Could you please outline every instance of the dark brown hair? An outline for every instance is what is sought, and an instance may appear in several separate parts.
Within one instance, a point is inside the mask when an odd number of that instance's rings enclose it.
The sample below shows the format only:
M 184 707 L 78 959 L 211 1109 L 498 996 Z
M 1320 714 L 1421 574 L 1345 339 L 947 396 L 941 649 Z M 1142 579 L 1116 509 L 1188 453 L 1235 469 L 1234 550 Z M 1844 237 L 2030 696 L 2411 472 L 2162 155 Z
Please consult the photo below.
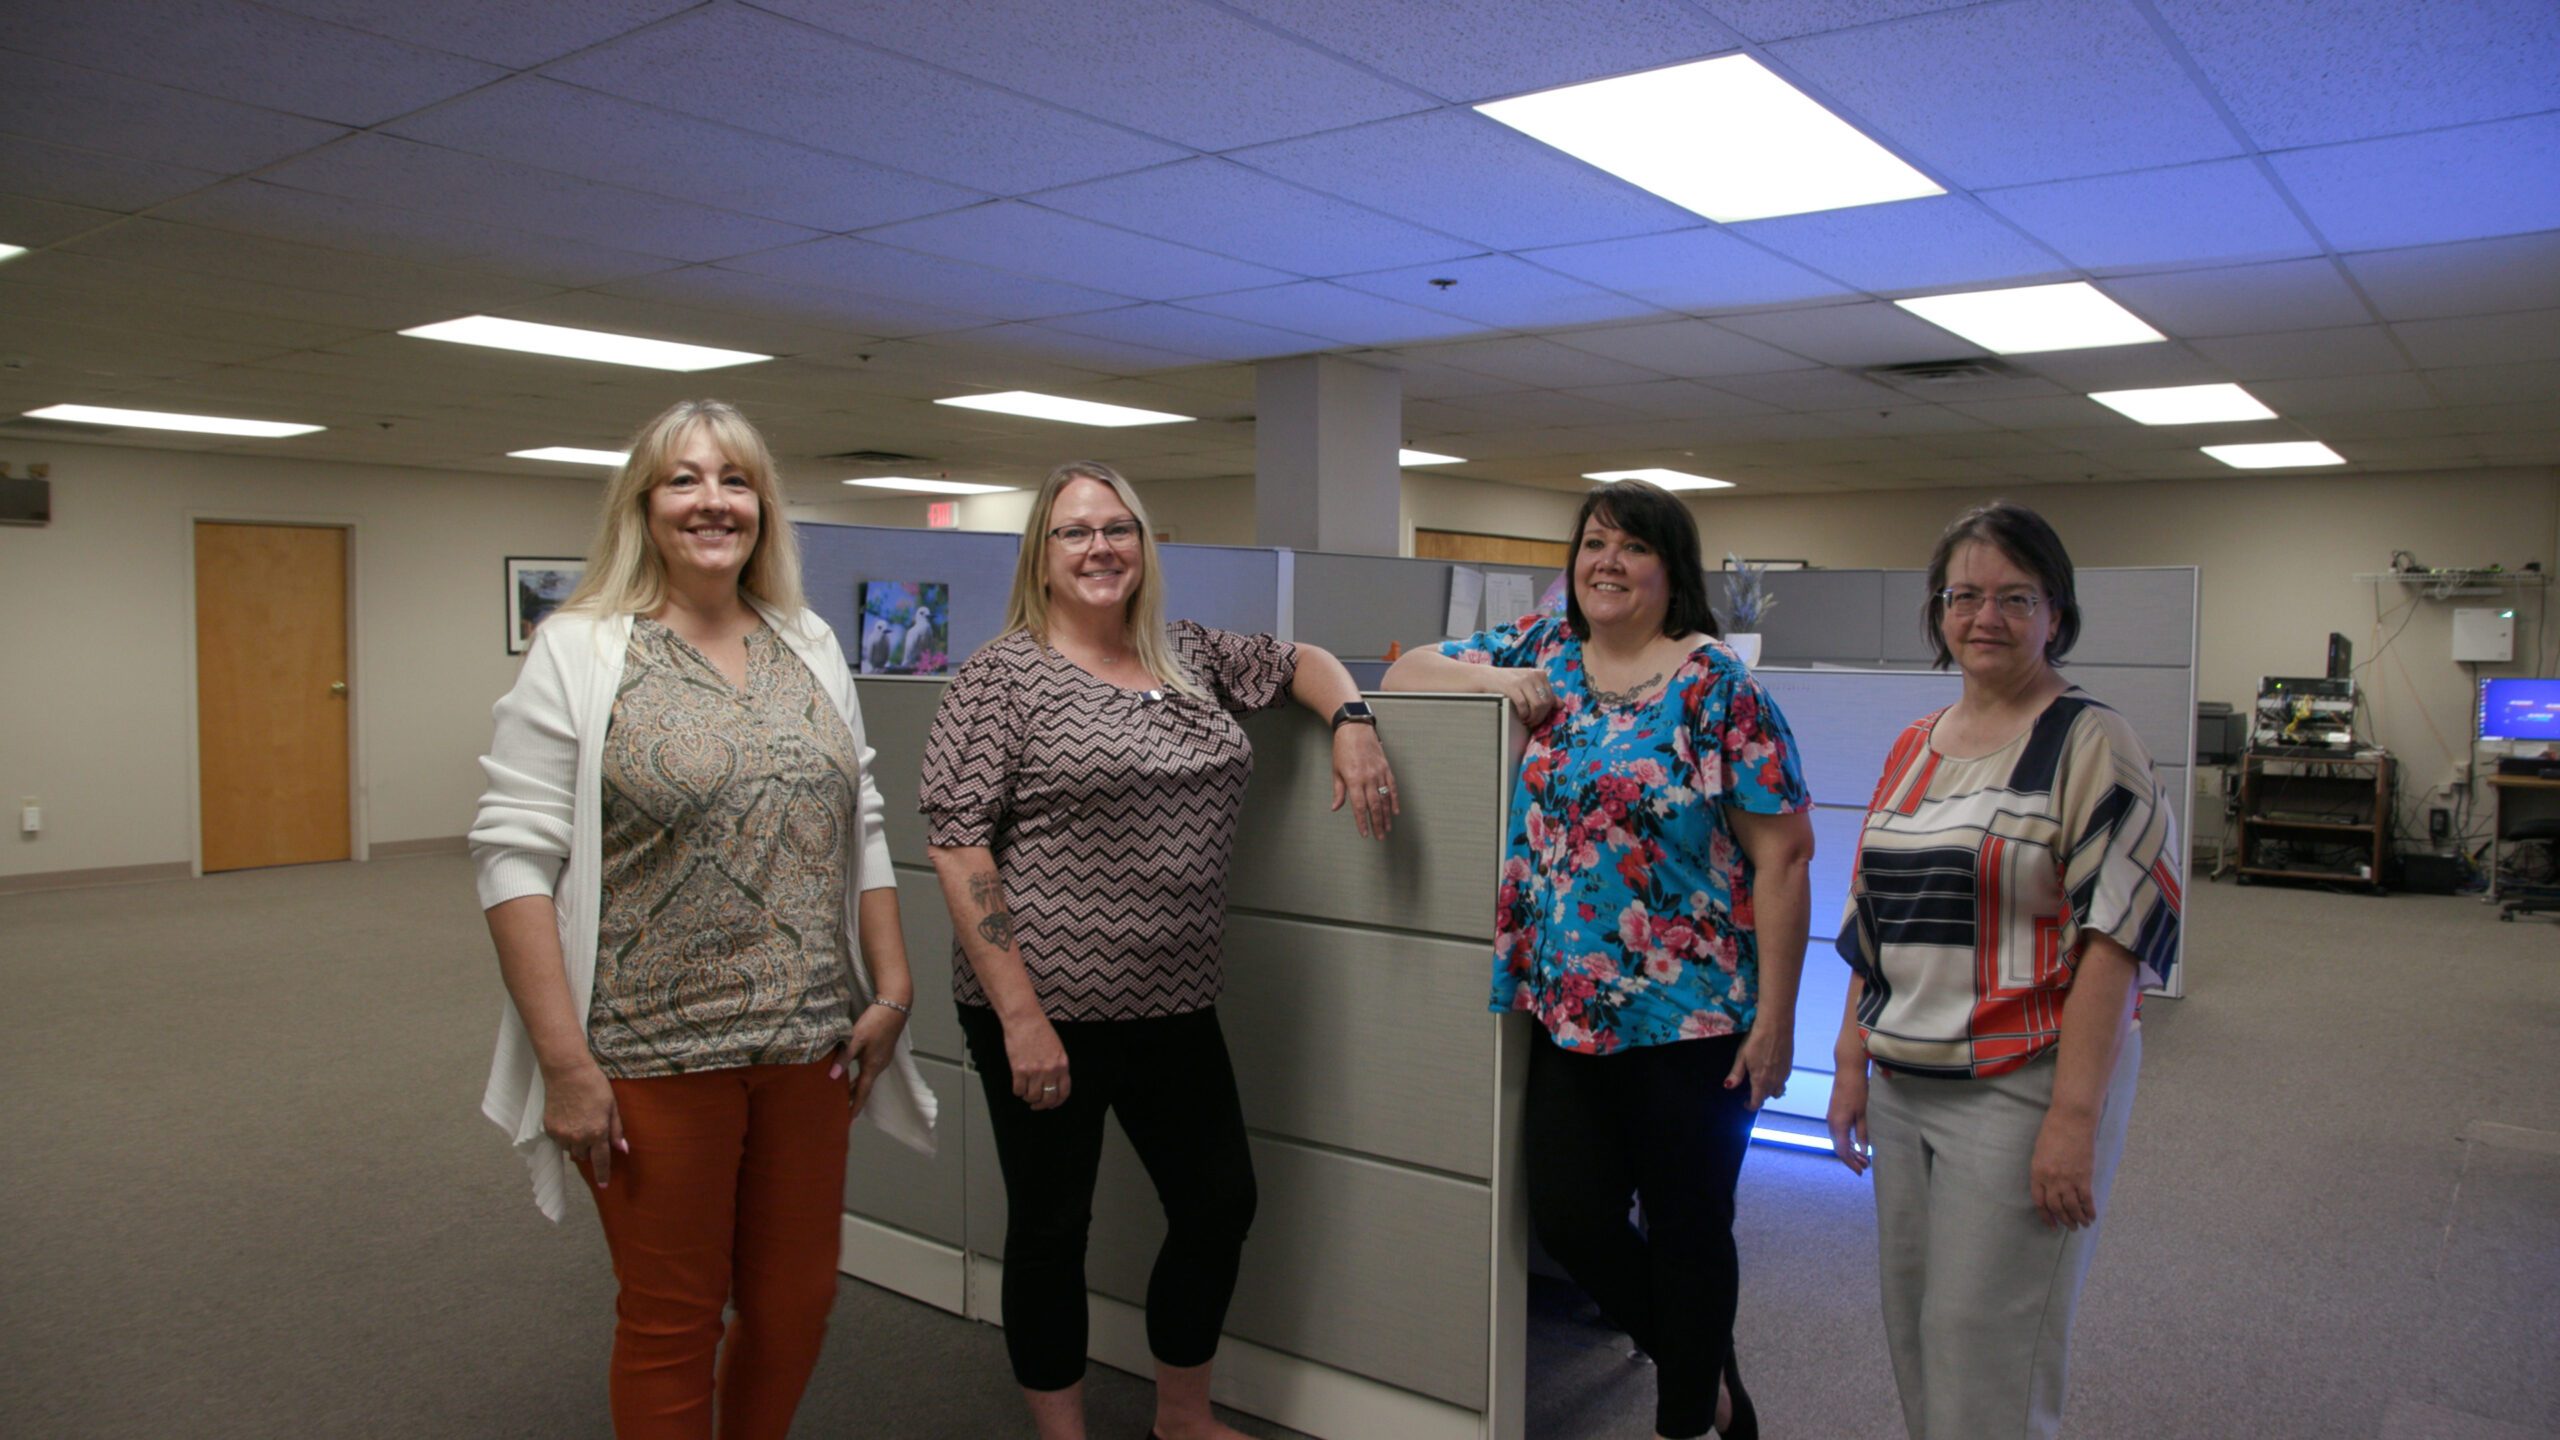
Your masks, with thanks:
M 1709 602 L 1699 534 L 1691 511 L 1668 492 L 1642 480 L 1622 480 L 1593 488 L 1582 503 L 1568 541 L 1565 617 L 1574 636 L 1587 640 L 1591 634 L 1571 579 L 1586 529 L 1594 519 L 1622 531 L 1651 548 L 1665 565 L 1669 593 L 1663 633 L 1674 638 L 1696 632 L 1719 637 L 1723 632 Z
M 1981 543 L 1994 547 L 2016 566 L 2033 576 L 2053 612 L 2053 625 L 2044 654 L 2048 663 L 2058 664 L 2076 642 L 2082 629 L 2072 562 L 2058 534 L 2037 512 L 2012 502 L 1995 500 L 1961 514 L 1940 536 L 1929 563 L 1923 625 L 1939 669 L 1950 667 L 1954 658 L 1942 635 L 1943 596 L 1953 552 L 1964 543 Z

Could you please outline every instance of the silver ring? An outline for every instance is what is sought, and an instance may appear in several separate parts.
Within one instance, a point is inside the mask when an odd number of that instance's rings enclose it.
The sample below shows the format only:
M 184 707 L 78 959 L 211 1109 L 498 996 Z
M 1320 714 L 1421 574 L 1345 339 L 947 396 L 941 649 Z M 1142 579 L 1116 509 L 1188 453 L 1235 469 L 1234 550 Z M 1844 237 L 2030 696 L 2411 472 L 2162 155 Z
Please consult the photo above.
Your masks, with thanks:
M 1059 1086 L 1055 1084 L 1048 1084 L 1041 1087 L 1044 1093 L 1054 1092 L 1058 1090 Z
M 1376 793 L 1383 795 L 1387 795 L 1392 793 L 1392 786 L 1381 785 L 1376 788 Z

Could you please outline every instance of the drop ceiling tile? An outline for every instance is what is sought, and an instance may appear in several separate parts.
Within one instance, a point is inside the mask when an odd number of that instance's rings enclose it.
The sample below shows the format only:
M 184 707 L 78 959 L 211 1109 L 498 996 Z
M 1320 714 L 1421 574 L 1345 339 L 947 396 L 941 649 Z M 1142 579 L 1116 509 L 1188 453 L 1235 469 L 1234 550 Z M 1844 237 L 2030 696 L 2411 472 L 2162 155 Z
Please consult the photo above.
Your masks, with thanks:
M 137 344 L 131 332 L 13 314 L 5 339 L 0 339 L 0 358 L 23 361 L 27 355 L 41 354 L 48 364 L 100 374 L 127 377 L 161 377 L 198 372 L 202 367 L 235 365 L 269 356 L 277 347 L 259 340 L 206 335 L 153 335 L 147 344 Z
M 2009 399 L 1949 400 L 1949 408 L 2006 431 L 2047 431 L 2101 427 L 2116 419 L 2128 426 L 2135 424 L 2085 396 L 2068 394 Z
M 1695 225 L 1696 215 L 1471 111 L 1453 110 L 1402 118 L 1235 152 L 1231 158 L 1255 169 L 1496 250 L 1517 250 L 1660 232 Z
M 1653 417 L 1698 420 L 1775 413 L 1773 407 L 1687 380 L 1671 379 L 1574 389 L 1568 393 L 1614 407 Z
M 1591 287 L 1504 255 L 1489 255 L 1419 267 L 1339 278 L 1340 285 L 1411 305 L 1477 321 L 1487 328 L 1533 329 L 1618 320 L 1660 312 L 1640 301 Z M 1454 280 L 1456 284 L 1442 288 L 1433 281 Z
M 6 283 L 46 286 L 114 298 L 274 316 L 365 331 L 394 330 L 450 316 L 446 310 L 399 299 L 324 291 L 235 279 L 220 280 L 156 267 L 114 262 L 57 249 L 26 255 L 0 269 Z
M 413 0 L 268 0 L 276 8 L 515 69 L 534 67 L 692 7 L 698 0 L 587 0 L 565 5 L 472 4 L 422 5 Z
M 2418 374 L 2402 371 L 2388 371 L 2379 373 L 2318 378 L 2260 381 L 2248 387 L 2249 392 L 2284 417 L 2315 419 L 2343 413 L 2433 407 L 2438 401 Z
M 1018 201 L 1004 201 L 871 229 L 862 238 L 949 259 L 1002 268 L 1142 299 L 1168 300 L 1275 284 L 1294 278 L 1287 273 L 1170 243 Z
M 0 133 L 133 158 L 222 172 L 253 168 L 314 147 L 348 132 L 341 126 L 218 99 L 94 69 L 75 68 L 29 55 L 0 52 Z
M 987 318 L 830 287 L 799 283 L 722 267 L 698 266 L 667 270 L 601 286 L 608 293 L 776 320 L 799 319 L 874 335 L 900 337 L 979 328 Z
M 1769 52 L 1855 124 L 1926 169 L 1976 189 L 2157 167 L 2238 154 L 2241 148 L 2158 35 L 2132 6 L 2073 0 L 2010 0 L 1774 44 Z
M 1857 290 L 1876 292 L 1913 291 L 1997 281 L 2024 284 L 2069 277 L 2069 267 L 2059 257 L 1961 196 L 1943 196 L 1746 222 L 1730 227 L 1732 233 Z
M 2280 178 L 2333 247 L 2341 251 L 2378 250 L 2560 229 L 2560 113 L 2413 135 L 2282 153 L 2268 157 Z
M 2560 464 L 2560 427 L 2536 432 L 2485 436 L 2479 442 L 2479 453 L 2484 461 L 2495 464 Z
M 1236 0 L 1231 6 L 1395 79 L 1449 100 L 1469 103 L 1659 67 L 1736 48 L 1736 35 L 1676 0 L 1440 0 L 1434 4 L 1382 6 L 1366 0 Z
M 1696 312 L 1847 296 L 1849 288 L 1775 255 L 1722 227 L 1696 227 L 1662 234 L 1523 252 L 1520 258 L 1605 289 L 1615 290 L 1669 310 Z
M 1413 350 L 1377 357 L 1377 363 L 1400 374 L 1403 393 L 1408 404 L 1418 400 L 1444 400 L 1518 388 L 1497 378 L 1416 358 L 1427 351 Z
M 810 237 L 806 229 L 667 198 L 642 194 L 487 157 L 479 157 L 378 134 L 366 134 L 272 168 L 261 177 L 288 186 L 411 208 L 443 209 L 500 226 L 681 260 L 707 261 L 788 244 Z
M 533 76 L 522 76 L 383 127 L 403 138 L 826 231 L 846 231 L 946 210 L 982 201 L 984 194 L 878 168 L 852 159 Z
M 2039 436 L 2059 450 L 2095 455 L 2174 447 L 2200 448 L 2208 445 L 2278 443 L 2322 438 L 2319 426 L 2281 418 L 2273 420 L 2173 426 L 2143 427 L 2129 422 L 2093 425 L 2084 429 L 2046 431 Z
M 1469 255 L 1481 248 L 1279 180 L 1219 157 L 1199 158 L 1039 194 L 1034 203 L 1103 224 L 1302 275 L 1320 276 L 1380 269 Z
M 545 293 L 551 287 L 484 274 L 419 265 L 415 263 L 146 218 L 135 218 L 67 244 L 68 251 L 106 261 L 152 266 L 208 278 L 211 284 L 239 280 L 368 296 L 426 306 L 473 307 L 504 304 Z
M 2446 403 L 2459 406 L 2496 405 L 2534 401 L 2560 394 L 2560 363 L 2538 362 L 2524 364 L 2453 368 L 2430 371 L 2425 378 Z
M 232 180 L 155 208 L 155 218 L 397 259 L 487 271 L 564 287 L 588 286 L 670 268 L 671 260 L 489 225 L 446 211 L 411 210 L 379 202 L 296 189 L 245 178 Z
M 1633 412 L 1583 394 L 1549 390 L 1519 390 L 1482 396 L 1464 397 L 1444 402 L 1448 408 L 1472 412 L 1505 428 L 1610 425 L 1629 423 L 1635 418 Z
M 2039 435 L 1996 429 L 1910 437 L 1908 444 L 1919 453 L 1950 459 L 1974 459 L 1992 463 L 2021 456 L 2039 456 L 2053 453 L 2054 447 Z
M 1702 7 L 1753 40 L 1765 42 L 1879 23 L 1979 3 L 1979 0 L 1699 0 Z
M 2141 276 L 2118 276 L 2104 283 L 2107 293 L 2145 320 L 2172 336 L 2187 338 L 2334 327 L 2366 323 L 2373 317 L 2331 260 L 2302 260 Z
M 1860 367 L 1953 358 L 1978 358 L 1987 353 L 1955 335 L 1882 301 L 1731 317 L 1718 321 L 1721 325 L 1822 363 Z
M 1483 328 L 1475 321 L 1393 301 L 1322 281 L 1307 282 L 1199 297 L 1183 302 L 1184 307 L 1240 320 L 1317 335 L 1339 344 L 1365 346 L 1399 345 L 1473 333 Z
M 843 345 L 850 339 L 871 338 L 814 322 L 816 317 L 772 318 L 668 304 L 598 291 L 582 291 L 557 294 L 488 311 L 508 318 L 784 356 Z
M 2385 320 L 2398 321 L 2560 307 L 2560 232 L 2545 233 L 2345 256 L 2342 261 Z
M 0 193 L 114 212 L 137 212 L 220 181 L 224 177 L 213 172 L 159 162 L 67 148 L 21 138 L 0 146 Z
M 238 0 L 15 0 L 0 11 L 0 48 L 87 66 L 108 62 L 117 73 L 270 109 L 350 126 L 367 126 L 496 80 L 506 72 L 459 56 L 400 43 Z
M 2459 4 L 2411 4 L 2402 0 L 2161 0 L 2157 8 L 2257 145 L 2276 150 L 2376 137 L 2560 109 L 2560 11 L 2544 0 L 2466 0 Z
M 1085 398 L 1105 378 L 1097 370 L 1034 360 L 1004 352 L 999 343 L 983 339 L 985 330 L 920 339 L 886 340 L 864 347 L 871 357 L 864 366 L 896 372 L 907 383 L 940 382 L 928 395 L 932 399 L 966 392 L 1029 388 Z M 956 431 L 1018 434 L 1006 417 L 934 406 L 930 417 Z
M 1834 435 L 1851 436 L 1899 437 L 1980 432 L 1994 428 L 1989 423 L 1942 405 L 1915 401 L 1907 396 L 1885 406 L 1825 412 L 1820 418 L 1831 423 Z M 1897 440 L 1883 445 L 1888 452 L 1901 443 Z
M 943 70 L 858 45 L 793 21 L 744 7 L 709 7 L 547 68 L 552 77 L 989 193 L 1008 194 L 1053 187 L 1183 157 L 1180 149 Z
M 1615 359 L 1661 375 L 1691 379 L 1811 368 L 1817 364 L 1703 320 L 1682 319 L 1559 331 L 1550 337 L 1562 345 Z
M 112 212 L 10 195 L 0 195 L 0 242 L 31 250 L 48 246 L 121 219 Z
M 1957 400 L 1987 401 L 2052 397 L 2062 389 L 2047 378 L 2028 372 L 2021 372 L 1951 381 L 1880 372 L 1870 375 L 1877 383 L 1891 387 L 1907 401 L 1933 405 L 1947 404 Z
M 2403 322 L 2390 327 L 2416 363 L 2425 368 L 2519 363 L 2560 358 L 2560 309 Z
M 972 0 L 963 24 L 942 8 L 896 0 L 761 0 L 762 5 L 873 46 L 897 52 L 1075 111 L 1200 150 L 1217 150 L 1343 127 L 1427 108 L 1430 99 L 1215 7 L 1178 0 L 1092 0 L 1066 7 L 1043 0 Z
M 2483 461 L 2484 436 L 2451 436 L 2402 439 L 2364 439 L 2354 442 L 2352 460 L 2357 467 L 2369 470 L 2448 466 L 2474 467 Z
M 1861 408 L 1890 408 L 1904 399 L 1897 391 L 1846 371 L 1825 368 L 1775 373 L 1714 377 L 1713 387 L 1792 412 L 1823 412 Z
M 1053 329 L 1028 323 L 996 326 L 943 339 L 945 343 L 968 346 L 1008 358 L 1017 357 L 1075 366 L 1111 375 L 1140 375 L 1197 364 L 1200 356 Z
M 2191 342 L 2195 350 L 2229 370 L 2230 378 L 2240 381 L 2322 377 L 2408 370 L 2410 364 L 2382 326 L 2364 326 L 2339 329 L 2203 339 Z
M 1140 345 L 1206 359 L 1244 361 L 1310 353 L 1334 348 L 1328 341 L 1310 335 L 1280 330 L 1173 306 L 1156 304 L 1056 318 L 1046 322 L 1048 328 Z
M 1125 306 L 1133 298 L 1029 277 L 849 237 L 835 237 L 737 258 L 728 267 L 781 278 L 890 297 L 927 298 L 935 305 L 1005 320 L 1024 320 Z
M 2316 255 L 2321 248 L 2252 161 L 2229 160 L 1983 192 L 1980 200 L 2083 269 L 2154 268 L 2190 263 L 2255 261 Z
M 1660 378 L 1656 373 L 1541 338 L 1525 336 L 1504 336 L 1446 343 L 1407 351 L 1424 360 L 1490 375 L 1524 386 L 1554 389 L 1637 382 Z
M 2106 347 L 2009 357 L 2008 363 L 2026 373 L 2048 380 L 2065 391 L 2082 394 L 2104 390 L 2150 388 L 2228 381 L 2235 378 L 2222 363 L 2202 355 L 2186 344 L 2171 342 Z

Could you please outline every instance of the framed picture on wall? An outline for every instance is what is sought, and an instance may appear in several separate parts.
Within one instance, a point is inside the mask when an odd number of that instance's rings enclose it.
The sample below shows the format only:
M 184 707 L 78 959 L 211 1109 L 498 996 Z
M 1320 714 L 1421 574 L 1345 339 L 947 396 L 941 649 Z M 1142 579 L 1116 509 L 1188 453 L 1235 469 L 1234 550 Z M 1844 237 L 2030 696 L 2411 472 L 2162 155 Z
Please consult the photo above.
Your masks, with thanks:
M 506 583 L 505 616 L 506 650 L 509 655 L 521 655 L 529 648 L 536 626 L 566 600 L 583 577 L 584 559 L 568 557 L 507 557 L 504 562 Z
M 863 674 L 942 675 L 950 671 L 948 585 L 940 582 L 867 581 L 862 584 L 862 621 L 856 668 Z

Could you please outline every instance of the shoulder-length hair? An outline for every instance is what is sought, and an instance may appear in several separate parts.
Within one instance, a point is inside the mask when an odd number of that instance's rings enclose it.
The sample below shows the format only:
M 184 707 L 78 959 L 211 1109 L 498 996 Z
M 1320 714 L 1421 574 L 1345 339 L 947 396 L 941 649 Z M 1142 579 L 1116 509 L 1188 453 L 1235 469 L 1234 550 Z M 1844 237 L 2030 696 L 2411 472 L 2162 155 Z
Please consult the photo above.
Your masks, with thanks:
M 1700 537 L 1692 512 L 1669 492 L 1642 480 L 1623 480 L 1600 485 L 1589 492 L 1579 510 L 1568 542 L 1566 619 L 1574 636 L 1587 640 L 1591 634 L 1571 578 L 1585 533 L 1594 519 L 1640 540 L 1654 551 L 1665 567 L 1669 593 L 1663 633 L 1673 638 L 1701 632 L 1715 638 L 1723 633 L 1709 600 Z
M 671 474 L 675 455 L 697 431 L 705 432 L 729 462 L 739 466 L 758 502 L 758 537 L 738 582 L 742 591 L 788 617 L 805 609 L 797 537 L 786 515 L 780 479 L 764 438 L 734 405 L 711 399 L 682 400 L 641 426 L 631 439 L 628 458 L 607 489 L 582 580 L 561 608 L 607 615 L 655 613 L 666 601 L 666 569 L 648 534 L 648 494 Z
M 1090 461 L 1071 461 L 1054 468 L 1037 493 L 1023 533 L 1002 634 L 1025 631 L 1042 644 L 1049 644 L 1048 550 L 1052 515 L 1058 495 L 1071 483 L 1084 478 L 1108 485 L 1139 525 L 1140 574 L 1125 611 L 1126 640 L 1142 666 L 1167 688 L 1192 699 L 1207 699 L 1207 692 L 1183 668 L 1166 637 L 1161 566 L 1152 528 L 1142 502 L 1127 481 L 1108 465 Z
M 1967 543 L 1983 543 L 1995 548 L 2013 564 L 2034 577 L 2055 617 L 2044 655 L 2049 664 L 2059 664 L 2081 634 L 2082 616 L 2076 597 L 2074 567 L 2062 540 L 2046 520 L 2029 507 L 1997 499 L 1963 513 L 1942 532 L 1929 562 L 1923 626 L 1938 669 L 1948 668 L 1955 660 L 1942 634 L 1947 574 L 1956 548 Z

